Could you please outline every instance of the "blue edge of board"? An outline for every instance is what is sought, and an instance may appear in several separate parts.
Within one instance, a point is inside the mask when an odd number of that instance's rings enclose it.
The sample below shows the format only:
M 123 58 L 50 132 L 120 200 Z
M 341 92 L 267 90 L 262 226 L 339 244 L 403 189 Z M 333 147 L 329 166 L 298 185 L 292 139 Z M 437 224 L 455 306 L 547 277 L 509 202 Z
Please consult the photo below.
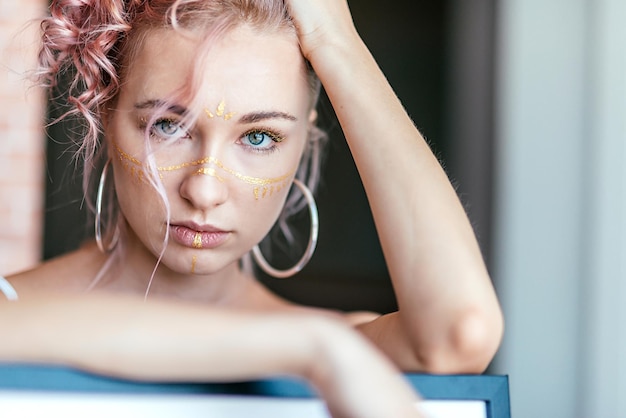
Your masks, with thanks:
M 290 378 L 275 378 L 255 381 L 222 383 L 149 383 L 124 380 L 100 376 L 65 367 L 21 364 L 0 364 L 0 390 L 61 391 L 101 393 L 155 393 L 178 394 L 222 394 L 226 395 L 241 394 L 276 397 L 308 398 L 317 396 L 309 385 L 302 381 Z M 487 418 L 510 418 L 510 401 L 508 375 L 449 375 L 405 374 L 406 378 L 425 399 L 440 400 L 477 400 L 486 402 L 487 410 Z

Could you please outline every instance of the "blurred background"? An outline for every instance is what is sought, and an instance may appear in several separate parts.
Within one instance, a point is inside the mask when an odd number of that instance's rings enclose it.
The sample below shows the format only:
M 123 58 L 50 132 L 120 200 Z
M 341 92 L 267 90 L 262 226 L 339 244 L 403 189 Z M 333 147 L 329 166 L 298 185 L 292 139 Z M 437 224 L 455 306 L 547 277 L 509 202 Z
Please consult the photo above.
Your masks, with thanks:
M 626 3 L 622 0 L 398 0 L 392 3 L 369 0 L 351 1 L 356 25 L 414 120 L 447 170 L 473 223 L 506 315 L 505 341 L 488 372 L 510 375 L 513 417 L 584 417 L 605 418 L 626 417 L 626 307 L 626 24 Z M 37 26 L 24 23 L 45 13 L 46 0 L 0 0 L 0 273 L 9 274 L 76 247 L 90 234 L 80 193 L 80 179 L 72 179 L 72 166 L 64 144 L 71 126 L 58 125 L 44 131 L 44 124 L 58 112 L 38 89 L 29 87 L 23 76 L 35 65 Z M 396 303 L 359 178 L 329 104 L 324 98 L 321 107 L 322 122 L 332 136 L 318 199 L 321 225 L 320 245 L 310 265 L 297 277 L 285 282 L 262 278 L 274 290 L 303 303 L 346 309 L 393 310 Z M 381 138 L 392 146 L 394 138 Z

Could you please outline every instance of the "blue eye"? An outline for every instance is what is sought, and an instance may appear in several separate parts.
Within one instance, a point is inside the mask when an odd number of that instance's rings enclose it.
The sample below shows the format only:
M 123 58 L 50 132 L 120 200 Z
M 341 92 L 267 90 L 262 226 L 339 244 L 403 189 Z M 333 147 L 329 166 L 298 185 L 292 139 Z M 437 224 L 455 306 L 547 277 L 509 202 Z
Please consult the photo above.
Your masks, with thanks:
M 167 140 L 178 139 L 189 136 L 188 132 L 186 132 L 180 124 L 175 121 L 171 119 L 158 119 L 153 125 L 151 129 L 151 134 L 158 136 L 160 138 Z
M 276 143 L 282 142 L 283 138 L 279 135 L 275 133 L 269 131 L 263 130 L 253 130 L 248 132 L 243 135 L 243 143 L 248 146 L 257 150 L 261 151 L 270 150 L 274 148 Z
M 272 139 L 267 133 L 261 132 L 251 132 L 246 135 L 246 138 L 250 144 L 256 147 L 268 142 Z

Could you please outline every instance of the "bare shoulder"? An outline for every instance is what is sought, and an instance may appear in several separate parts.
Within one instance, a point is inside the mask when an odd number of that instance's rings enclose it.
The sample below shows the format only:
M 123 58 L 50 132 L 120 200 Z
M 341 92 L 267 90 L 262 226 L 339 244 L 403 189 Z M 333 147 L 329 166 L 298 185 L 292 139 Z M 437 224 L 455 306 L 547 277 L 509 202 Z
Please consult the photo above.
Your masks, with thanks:
M 281 298 L 277 297 L 274 302 L 273 308 L 278 311 L 287 311 L 295 313 L 299 313 L 331 317 L 344 322 L 354 327 L 369 323 L 382 316 L 381 314 L 369 311 L 364 311 L 342 312 L 338 310 L 294 304 Z
M 8 276 L 7 280 L 13 285 L 19 295 L 52 291 L 69 292 L 79 292 L 85 290 L 88 285 L 104 262 L 104 257 L 94 246 L 88 245 L 72 252 L 44 262 L 32 268 L 19 273 Z
M 344 314 L 346 320 L 353 326 L 357 326 L 365 324 L 373 321 L 381 317 L 381 314 L 375 312 L 367 311 L 356 311 L 352 312 L 348 312 Z
M 255 296 L 244 300 L 241 298 L 238 299 L 239 307 L 248 307 L 252 306 L 265 311 L 281 312 L 310 315 L 318 315 L 331 317 L 344 322 L 354 327 L 369 323 L 381 317 L 380 313 L 369 311 L 356 311 L 346 312 L 339 310 L 314 306 L 302 305 L 286 299 L 269 290 L 268 288 L 255 281 L 257 285 L 251 293 Z

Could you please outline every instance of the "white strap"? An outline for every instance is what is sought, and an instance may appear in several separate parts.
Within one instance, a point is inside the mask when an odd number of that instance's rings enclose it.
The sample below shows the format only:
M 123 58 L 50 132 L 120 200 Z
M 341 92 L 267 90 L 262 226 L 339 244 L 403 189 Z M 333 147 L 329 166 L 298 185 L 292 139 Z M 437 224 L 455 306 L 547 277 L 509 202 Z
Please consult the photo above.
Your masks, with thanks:
M 4 294 L 8 300 L 14 301 L 19 299 L 17 293 L 13 287 L 4 277 L 0 276 L 0 292 Z

